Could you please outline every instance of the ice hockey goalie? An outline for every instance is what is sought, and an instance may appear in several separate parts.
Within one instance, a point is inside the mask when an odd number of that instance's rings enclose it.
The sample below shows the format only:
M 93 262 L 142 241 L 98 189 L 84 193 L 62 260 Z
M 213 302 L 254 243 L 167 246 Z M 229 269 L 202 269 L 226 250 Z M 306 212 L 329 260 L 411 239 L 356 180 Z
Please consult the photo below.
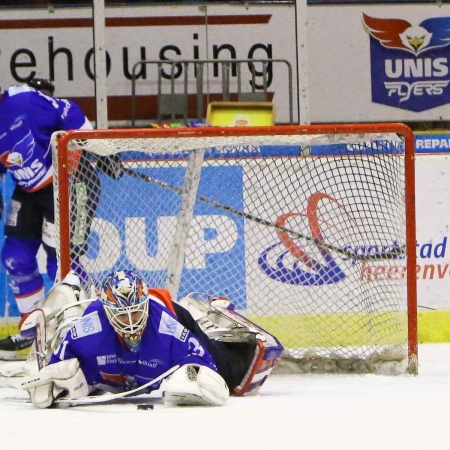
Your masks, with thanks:
M 66 279 L 50 293 L 42 309 L 31 314 L 22 328 L 22 332 L 35 332 L 37 353 L 40 371 L 24 380 L 23 387 L 29 391 L 33 404 L 40 408 L 47 408 L 65 396 L 66 400 L 75 399 L 71 395 L 91 396 L 93 392 L 124 392 L 146 384 L 174 365 L 180 368 L 159 384 L 151 384 L 146 392 L 159 388 L 167 405 L 221 406 L 225 403 L 229 395 L 255 395 L 267 379 L 283 351 L 283 347 L 275 337 L 238 313 L 229 299 L 213 297 L 203 294 L 191 294 L 177 302 L 173 302 L 168 290 L 148 287 L 135 272 L 120 269 L 107 277 L 99 299 L 80 300 L 77 279 Z

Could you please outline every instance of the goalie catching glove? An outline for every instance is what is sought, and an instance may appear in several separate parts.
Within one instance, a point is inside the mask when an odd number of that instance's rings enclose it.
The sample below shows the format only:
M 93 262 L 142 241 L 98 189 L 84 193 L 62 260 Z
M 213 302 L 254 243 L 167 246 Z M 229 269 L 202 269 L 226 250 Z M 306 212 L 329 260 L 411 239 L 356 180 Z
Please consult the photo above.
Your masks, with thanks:
M 229 397 L 229 389 L 224 379 L 217 373 L 208 367 L 195 364 L 189 364 L 181 367 L 176 371 L 167 379 L 162 382 L 160 389 L 162 392 L 164 403 L 169 406 L 223 406 Z
M 89 392 L 89 387 L 83 372 L 79 366 L 79 361 L 75 358 L 48 365 L 37 373 L 25 378 L 19 386 L 28 391 L 32 404 L 38 408 L 47 408 L 51 406 L 56 398 L 61 397 L 64 393 L 66 398 L 76 399 L 87 396 Z

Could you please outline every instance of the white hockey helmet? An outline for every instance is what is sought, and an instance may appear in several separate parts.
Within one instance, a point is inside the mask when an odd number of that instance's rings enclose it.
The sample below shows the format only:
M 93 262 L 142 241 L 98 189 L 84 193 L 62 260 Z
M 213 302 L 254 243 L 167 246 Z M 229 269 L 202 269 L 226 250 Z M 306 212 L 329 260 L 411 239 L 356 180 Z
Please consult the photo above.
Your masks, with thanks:
M 119 336 L 123 338 L 129 349 L 133 350 L 137 350 L 147 323 L 149 311 L 149 306 L 148 289 L 145 283 L 136 273 L 126 270 L 120 270 L 114 272 L 107 277 L 103 284 L 101 296 L 101 300 L 109 321 Z

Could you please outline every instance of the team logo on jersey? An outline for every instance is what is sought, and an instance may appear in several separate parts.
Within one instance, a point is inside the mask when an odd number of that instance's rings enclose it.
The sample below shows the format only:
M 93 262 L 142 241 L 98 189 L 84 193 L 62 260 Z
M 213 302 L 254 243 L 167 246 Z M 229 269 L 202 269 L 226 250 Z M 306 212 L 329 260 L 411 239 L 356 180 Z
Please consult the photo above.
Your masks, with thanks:
M 182 325 L 168 314 L 163 311 L 161 315 L 161 320 L 159 326 L 159 333 L 173 336 L 181 341 L 185 342 L 188 332 Z
M 23 158 L 21 154 L 17 152 L 6 152 L 1 155 L 0 156 L 0 160 L 7 168 L 15 166 L 23 166 Z
M 371 77 L 372 95 L 372 102 L 416 112 L 421 112 L 450 103 L 449 70 L 450 46 L 450 17 L 427 18 L 418 24 L 414 24 L 402 19 L 384 19 L 376 18 L 363 14 L 363 21 L 370 35 Z
M 35 143 L 34 137 L 30 131 L 26 136 L 16 143 L 11 151 L 7 151 L 0 155 L 0 161 L 4 166 L 8 168 L 12 168 L 16 166 L 23 167 L 24 163 L 31 158 L 33 154 Z
M 90 313 L 76 321 L 75 325 L 71 329 L 72 338 L 76 339 L 80 338 L 101 332 L 102 328 L 100 320 L 97 311 L 93 311 L 95 312 Z

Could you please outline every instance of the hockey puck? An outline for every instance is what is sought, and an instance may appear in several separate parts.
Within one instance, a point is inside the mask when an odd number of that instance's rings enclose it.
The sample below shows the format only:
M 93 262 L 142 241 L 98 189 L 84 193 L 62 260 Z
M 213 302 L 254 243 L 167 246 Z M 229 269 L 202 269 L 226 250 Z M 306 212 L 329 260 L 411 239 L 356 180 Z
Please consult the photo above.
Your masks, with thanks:
M 137 410 L 152 410 L 154 409 L 154 405 L 150 404 L 138 404 L 137 406 Z

